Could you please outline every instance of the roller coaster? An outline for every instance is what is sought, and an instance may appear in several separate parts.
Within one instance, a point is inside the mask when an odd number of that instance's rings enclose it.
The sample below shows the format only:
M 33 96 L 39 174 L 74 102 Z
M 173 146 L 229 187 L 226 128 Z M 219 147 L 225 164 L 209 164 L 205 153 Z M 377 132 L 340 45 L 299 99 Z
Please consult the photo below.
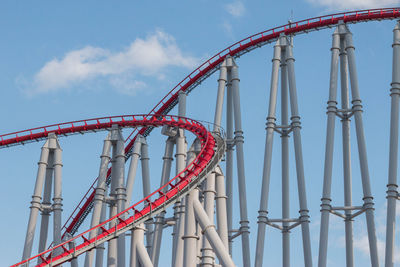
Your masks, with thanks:
M 363 109 L 358 84 L 354 45 L 349 25 L 362 22 L 400 19 L 400 8 L 383 8 L 332 14 L 293 22 L 252 35 L 235 43 L 211 57 L 182 80 L 147 114 L 106 117 L 57 124 L 0 135 L 0 148 L 11 150 L 13 146 L 43 141 L 21 262 L 11 266 L 57 266 L 69 264 L 74 267 L 83 261 L 85 266 L 166 266 L 166 262 L 160 263 L 160 250 L 171 251 L 172 266 L 251 266 L 250 235 L 247 207 L 243 127 L 239 86 L 240 80 L 236 59 L 258 48 L 274 43 L 268 112 L 266 122 L 266 138 L 257 232 L 255 240 L 254 267 L 264 266 L 266 226 L 282 230 L 282 266 L 290 267 L 290 234 L 292 229 L 300 226 L 305 266 L 312 266 L 309 211 L 307 201 L 301 135 L 301 118 L 299 112 L 294 63 L 293 43 L 296 35 L 327 29 L 332 29 L 331 66 L 327 112 L 327 124 L 318 257 L 318 267 L 327 266 L 329 217 L 333 215 L 343 218 L 345 226 L 346 266 L 354 266 L 353 239 L 353 220 L 365 213 L 371 266 L 379 266 L 373 198 L 371 189 L 363 121 Z M 58 140 L 71 135 L 107 131 L 103 146 L 98 176 L 62 227 L 62 150 Z M 396 23 L 393 33 L 393 72 L 391 86 L 389 173 L 386 196 L 387 206 L 386 248 L 384 258 L 386 267 L 394 266 L 394 253 L 396 203 L 399 198 L 397 176 L 400 81 L 400 24 Z M 186 99 L 195 88 L 219 70 L 217 99 L 213 124 L 186 117 Z M 282 183 L 282 218 L 272 219 L 268 217 L 273 137 L 276 133 L 281 137 Z M 342 127 L 344 196 L 344 206 L 333 206 L 331 193 L 335 119 L 340 119 Z M 147 136 L 158 126 L 166 139 L 160 186 L 156 191 L 150 192 Z M 361 206 L 354 206 L 351 199 L 350 120 L 354 121 L 360 165 L 363 197 Z M 293 138 L 299 206 L 298 218 L 290 218 L 289 211 L 289 139 Z M 132 204 L 132 192 L 139 160 L 142 165 L 143 200 Z M 237 169 L 237 178 L 240 220 L 238 229 L 233 228 L 233 186 L 235 165 Z M 161 248 L 163 228 L 173 225 L 172 248 Z M 32 255 L 39 212 L 41 216 L 37 255 Z M 233 262 L 232 246 L 240 246 L 242 262 Z M 53 216 L 53 242 L 47 242 L 50 215 Z M 90 229 L 79 233 L 80 226 L 91 214 Z M 171 179 L 171 171 L 174 148 L 175 154 L 176 175 Z M 221 124 L 226 93 L 226 125 Z M 277 119 L 277 97 L 279 91 L 281 111 Z M 126 139 L 121 132 L 124 128 L 133 129 Z M 195 140 L 188 146 L 186 136 L 190 132 Z M 178 104 L 178 115 L 167 114 Z M 173 216 L 166 219 L 166 213 L 173 205 Z M 337 90 L 340 86 L 340 107 L 338 107 Z M 125 174 L 125 164 L 129 164 L 129 171 Z

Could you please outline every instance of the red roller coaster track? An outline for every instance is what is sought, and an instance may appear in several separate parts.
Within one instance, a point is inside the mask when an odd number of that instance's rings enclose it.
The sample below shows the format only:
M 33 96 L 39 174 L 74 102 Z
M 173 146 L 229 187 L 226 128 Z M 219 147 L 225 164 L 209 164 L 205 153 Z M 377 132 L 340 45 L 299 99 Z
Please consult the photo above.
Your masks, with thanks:
M 390 20 L 400 18 L 400 8 L 387 8 L 364 10 L 332 14 L 303 20 L 291 23 L 270 29 L 250 36 L 237 42 L 225 49 L 221 51 L 206 61 L 186 77 L 179 83 L 165 96 L 161 100 L 149 113 L 154 115 L 146 115 L 155 119 L 160 115 L 166 114 L 176 105 L 179 92 L 183 91 L 188 93 L 217 70 L 219 66 L 227 56 L 238 57 L 254 49 L 275 41 L 282 34 L 289 35 L 293 35 L 305 33 L 335 26 L 341 21 L 345 23 L 355 23 L 379 20 Z M 63 227 L 65 235 L 66 232 L 74 234 L 84 219 L 90 211 L 94 194 L 94 185 L 96 180 L 89 189 Z M 66 124 L 60 124 L 31 130 L 32 132 L 23 131 L 4 135 L 0 135 L 0 148 L 32 141 L 37 140 L 38 130 L 43 129 L 48 131 L 54 127 L 60 127 L 60 133 L 66 135 L 74 133 L 67 130 L 72 127 L 61 128 Z M 127 145 L 125 151 L 128 156 L 133 146 L 134 141 L 139 134 L 146 136 L 150 133 L 154 126 L 150 124 L 144 126 L 140 130 L 136 129 L 130 134 L 126 141 Z M 85 131 L 86 125 L 79 125 L 81 131 Z M 76 124 L 87 122 L 85 121 L 75 122 Z M 94 128 L 89 131 L 95 131 L 98 129 Z M 72 128 L 76 127 L 73 124 Z
M 127 115 L 77 121 L 37 128 L 7 135 L 0 141 L 0 146 L 9 145 L 45 139 L 49 133 L 54 133 L 59 136 L 78 133 L 85 133 L 93 131 L 105 130 L 110 129 L 114 124 L 124 128 L 129 127 L 157 127 L 165 125 L 185 129 L 195 134 L 199 140 L 201 145 L 201 149 L 195 160 L 188 165 L 184 170 L 166 184 L 135 204 L 113 217 L 89 230 L 82 233 L 67 241 L 37 255 L 12 266 L 20 266 L 41 259 L 42 263 L 37 266 L 44 266 L 63 263 L 91 249 L 101 243 L 115 237 L 115 234 L 129 230 L 137 224 L 155 215 L 173 202 L 176 198 L 181 196 L 190 191 L 191 188 L 201 182 L 212 169 L 207 167 L 216 165 L 221 158 L 224 152 L 224 148 L 223 141 L 218 143 L 218 139 L 222 139 L 216 136 L 215 137 L 200 123 L 194 120 L 186 118 L 167 115 Z M 73 249 L 67 249 L 66 246 L 71 241 L 82 242 Z M 92 230 L 102 232 L 94 238 L 90 239 L 87 237 Z M 104 228 L 112 221 L 119 222 L 116 226 L 108 229 Z M 57 250 L 62 250 L 59 255 L 53 256 Z M 152 201 L 151 198 L 157 198 Z

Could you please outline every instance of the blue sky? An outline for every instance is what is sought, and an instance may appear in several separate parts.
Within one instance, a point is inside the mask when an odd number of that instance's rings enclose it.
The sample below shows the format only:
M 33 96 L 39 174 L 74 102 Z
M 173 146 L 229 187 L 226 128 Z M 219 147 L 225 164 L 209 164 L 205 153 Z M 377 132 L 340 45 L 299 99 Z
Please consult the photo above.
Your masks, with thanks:
M 110 115 L 146 113 L 171 89 L 200 63 L 234 42 L 255 33 L 286 23 L 288 19 L 298 20 L 348 9 L 400 5 L 398 0 L 343 1 L 317 0 L 283 1 L 201 1 L 158 1 L 154 2 L 126 1 L 85 1 L 53 2 L 1 1 L 0 6 L 0 80 L 2 99 L 0 107 L 1 121 L 0 133 L 5 133 L 53 123 Z M 361 96 L 363 100 L 366 137 L 372 188 L 376 203 L 376 218 L 380 262 L 384 256 L 385 194 L 387 181 L 391 68 L 393 20 L 349 26 L 354 35 Z M 300 112 L 303 126 L 302 132 L 308 202 L 311 214 L 311 231 L 313 259 L 316 264 L 318 252 L 319 206 L 321 199 L 326 118 L 325 109 L 328 95 L 331 36 L 333 29 L 294 37 L 294 52 Z M 272 46 L 268 45 L 237 60 L 241 82 L 241 95 L 245 142 L 247 190 L 252 243 L 251 250 L 255 250 L 257 213 L 259 202 L 265 133 L 265 121 L 269 92 Z M 31 195 L 33 190 L 41 142 L 0 150 L 0 167 L 2 171 L 3 182 L 0 188 L 2 218 L 1 222 L 0 263 L 5 265 L 17 262 L 21 258 Z M 97 174 L 102 141 L 106 134 L 98 133 L 59 139 L 64 151 L 63 188 L 65 220 Z M 188 96 L 188 116 L 197 119 L 213 121 L 218 76 L 214 74 Z M 341 220 L 332 217 L 328 252 L 329 266 L 344 265 L 344 226 Z M 271 218 L 280 217 L 280 168 L 279 139 L 276 135 L 274 146 L 270 209 Z M 368 266 L 368 247 L 366 242 L 365 219 L 363 215 L 356 219 L 354 233 L 356 266 Z M 334 204 L 343 204 L 340 129 L 337 121 L 335 150 L 333 188 Z M 163 139 L 157 130 L 149 138 L 153 189 L 159 184 Z M 265 262 L 277 267 L 281 262 L 280 233 L 272 229 L 267 229 Z M 356 142 L 352 144 L 353 201 L 355 205 L 361 204 L 361 189 Z M 293 266 L 302 266 L 300 229 L 294 229 L 291 249 Z M 291 160 L 291 216 L 296 217 L 298 208 L 294 164 Z M 234 256 L 235 262 L 240 265 L 240 251 L 237 240 Z M 134 198 L 138 199 L 141 195 L 139 178 Z M 169 263 L 169 256 L 166 250 L 162 257 Z M 238 213 L 234 218 L 238 226 Z

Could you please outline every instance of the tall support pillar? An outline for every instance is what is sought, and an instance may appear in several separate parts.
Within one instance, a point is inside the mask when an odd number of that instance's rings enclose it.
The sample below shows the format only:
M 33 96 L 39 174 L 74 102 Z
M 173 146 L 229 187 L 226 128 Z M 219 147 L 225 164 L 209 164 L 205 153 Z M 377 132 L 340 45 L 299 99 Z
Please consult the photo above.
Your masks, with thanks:
M 61 184 L 61 149 L 56 136 L 54 133 L 50 133 L 45 143 L 42 148 L 40 159 L 38 163 L 38 169 L 34 192 L 32 198 L 29 218 L 22 259 L 24 260 L 30 257 L 32 249 L 39 210 L 42 210 L 42 217 L 39 244 L 39 250 L 43 250 L 46 246 L 46 242 L 48 231 L 48 220 L 49 214 L 52 210 L 54 219 L 53 226 L 53 238 L 56 245 L 61 243 L 61 217 L 62 207 Z M 54 184 L 53 203 L 50 203 L 51 193 L 51 185 Z M 42 193 L 44 190 L 44 198 L 42 202 Z M 54 252 L 59 254 L 59 251 Z
M 232 241 L 233 225 L 232 219 L 233 217 L 233 152 L 234 148 L 233 129 L 233 96 L 231 88 L 231 75 L 228 71 L 227 78 L 228 81 L 227 86 L 227 101 L 226 124 L 226 181 L 227 203 L 227 217 L 229 240 L 229 252 L 232 256 L 232 247 L 233 239 Z
M 143 140 L 141 148 L 141 154 L 142 176 L 143 196 L 145 197 L 149 195 L 150 195 L 150 175 L 149 160 L 148 145 L 145 139 L 143 137 Z M 153 230 L 152 219 L 148 220 L 150 221 L 146 221 L 145 225 L 146 231 L 146 247 L 148 252 L 150 252 L 150 250 L 152 243 L 152 234 Z
M 183 237 L 184 243 L 184 266 L 196 266 L 197 258 L 197 245 L 196 224 L 195 217 L 193 207 L 193 200 L 198 199 L 199 193 L 198 188 L 194 188 L 186 197 L 185 225 L 185 232 Z M 196 152 L 197 154 L 196 148 L 199 142 L 198 139 L 196 139 L 187 154 L 187 166 L 196 158 Z
M 242 241 L 242 248 L 243 266 L 250 266 L 251 264 L 250 256 L 249 225 L 247 210 L 246 182 L 245 178 L 244 157 L 243 145 L 244 141 L 241 118 L 240 96 L 239 93 L 239 81 L 238 67 L 232 58 L 228 58 L 228 66 L 230 65 L 229 71 L 231 75 L 231 87 L 233 102 L 234 124 L 235 124 L 234 141 L 236 148 L 237 169 L 238 177 L 239 202 L 240 210 L 240 230 Z
M 176 221 L 174 226 L 173 235 L 173 247 L 172 266 L 181 267 L 183 266 L 183 251 L 184 249 L 182 237 L 184 233 L 184 221 L 185 199 L 181 199 L 181 201 L 176 201 L 174 208 L 174 216 Z M 183 129 L 178 129 L 178 133 L 176 139 L 176 174 L 178 174 L 185 169 L 186 162 L 186 143 L 184 131 Z M 186 93 L 181 91 L 180 90 L 179 97 L 178 112 L 178 116 L 186 116 Z
M 147 252 L 147 250 L 145 246 L 144 245 L 144 234 L 145 228 L 143 224 L 141 224 L 133 230 L 133 234 L 132 239 L 134 243 L 135 243 L 133 247 L 136 249 L 136 257 L 132 258 L 137 261 L 133 263 L 133 265 L 131 261 L 131 266 L 140 267 L 138 266 L 147 267 L 153 267 L 153 265 Z M 136 264 L 140 262 L 140 265 Z
M 215 172 L 211 172 L 208 176 L 205 182 L 205 190 L 203 191 L 204 197 L 204 208 L 211 223 L 215 222 L 214 221 L 214 211 L 215 189 Z M 213 266 L 214 264 L 214 254 L 212 250 L 212 248 L 208 240 L 209 239 L 204 238 L 203 240 L 202 251 L 202 261 L 201 266 Z
M 93 210 L 91 222 L 91 228 L 92 228 L 99 224 L 104 201 L 105 201 L 106 189 L 106 182 L 108 166 L 110 161 L 111 139 L 110 141 L 111 134 L 109 133 L 104 141 L 103 149 L 100 158 L 101 159 L 100 164 L 98 179 L 97 185 L 93 202 Z M 93 265 L 93 261 L 94 251 L 92 250 L 87 252 L 85 256 L 85 267 L 90 267 Z M 91 231 L 89 235 L 90 239 L 95 237 L 98 233 L 95 231 Z
M 62 224 L 61 220 L 62 212 L 62 151 L 60 147 L 56 138 L 55 137 L 52 139 L 54 150 L 54 166 L 53 164 L 54 172 L 54 189 L 52 209 L 53 211 L 53 242 L 55 246 L 61 243 L 61 230 Z M 55 256 L 63 252 L 61 248 L 55 251 Z
M 28 259 L 31 255 L 33 242 L 37 220 L 38 213 L 41 206 L 40 202 L 42 198 L 42 190 L 44 182 L 47 165 L 49 154 L 48 142 L 46 142 L 42 149 L 41 155 L 38 164 L 38 171 L 35 186 L 34 193 L 32 197 L 31 205 L 30 210 L 30 214 L 27 231 L 26 235 L 22 260 Z
M 300 117 L 298 112 L 297 93 L 294 69 L 294 59 L 292 51 L 292 45 L 289 45 L 288 48 L 286 60 L 288 71 L 289 90 L 291 113 L 291 127 L 293 132 L 294 148 L 296 164 L 297 181 L 299 194 L 300 212 L 299 210 L 300 215 L 299 220 L 301 224 L 302 232 L 303 244 L 304 258 L 305 266 L 312 266 L 311 245 L 309 227 L 309 211 L 307 205 L 304 171 L 303 157 L 301 139 L 300 131 L 301 127 Z
M 226 198 L 225 189 L 225 178 L 222 171 L 220 167 L 218 166 L 216 174 L 216 186 L 215 184 L 216 190 L 216 194 L 215 199 L 216 197 L 217 223 L 217 227 L 218 233 L 220 237 L 224 244 L 225 248 L 229 251 L 229 241 L 228 243 L 229 238 L 228 234 L 227 217 Z
M 371 263 L 371 266 L 378 267 L 378 260 L 374 218 L 374 207 L 373 198 L 371 192 L 365 141 L 362 118 L 362 107 L 356 74 L 354 47 L 351 34 L 346 25 L 341 22 L 333 35 L 330 90 L 328 105 L 328 117 L 323 192 L 321 208 L 321 224 L 318 267 L 325 267 L 327 263 L 328 233 L 329 219 L 330 212 L 344 219 L 345 224 L 346 256 L 346 267 L 354 267 L 353 244 L 353 219 L 357 216 L 365 212 L 366 216 Z M 344 195 L 344 207 L 331 207 L 332 162 L 334 145 L 334 128 L 336 115 L 341 119 L 342 127 Z M 364 204 L 361 206 L 353 206 L 352 201 L 351 155 L 350 134 L 350 118 L 354 116 L 363 190 L 363 198 Z M 336 95 L 338 75 L 338 53 L 340 58 L 341 98 L 341 109 L 336 109 Z M 351 90 L 352 107 L 350 107 L 348 80 L 350 80 Z
M 364 203 L 363 208 L 365 209 L 367 225 L 371 263 L 372 267 L 379 267 L 376 236 L 375 232 L 374 211 L 374 204 L 371 190 L 366 148 L 363 123 L 362 118 L 362 105 L 358 85 L 355 58 L 355 50 L 352 39 L 352 35 L 348 30 L 345 35 L 346 45 L 345 49 L 348 57 L 349 75 L 351 87 L 352 99 L 352 110 L 354 114 L 357 140 L 362 183 L 364 197 L 363 198 Z
M 110 214 L 110 218 L 114 216 L 118 213 L 124 210 L 126 198 L 126 193 L 124 177 L 125 156 L 124 151 L 124 138 L 122 137 L 122 133 L 118 126 L 113 126 L 111 131 L 112 153 L 112 157 L 111 161 L 112 165 L 111 172 L 111 184 L 109 198 Z M 108 242 L 108 251 L 107 266 L 125 266 L 125 235 L 121 234 L 117 239 L 113 239 Z M 114 220 L 109 223 L 110 228 L 115 226 L 118 222 Z
M 289 174 L 289 134 L 291 129 L 285 127 L 289 125 L 288 90 L 288 83 L 287 79 L 288 77 L 286 59 L 286 55 L 283 53 L 281 61 L 281 125 L 286 126 L 281 129 L 281 145 L 282 153 L 281 157 L 282 164 L 281 168 L 282 172 L 282 230 L 282 267 L 289 267 L 290 265 L 290 219 L 290 207 Z
M 269 108 L 266 126 L 267 135 L 266 136 L 265 149 L 262 185 L 259 214 L 258 219 L 258 229 L 255 262 L 255 266 L 258 267 L 262 266 L 264 253 L 265 230 L 268 219 L 268 202 L 270 179 L 273 139 L 274 131 L 276 124 L 276 104 L 278 85 L 279 69 L 281 58 L 281 51 L 280 42 L 278 41 L 274 47 L 274 53 L 272 61 L 272 68 L 271 87 L 269 101 Z
M 398 151 L 399 129 L 399 110 L 400 88 L 400 25 L 398 21 L 393 32 L 393 58 L 391 91 L 391 111 L 390 134 L 389 159 L 389 171 L 387 189 L 387 215 L 386 234 L 385 267 L 394 267 L 394 255 L 396 212 L 396 202 L 399 198 L 397 178 L 398 164 Z
M 274 54 L 272 62 L 273 66 L 272 71 L 268 113 L 266 125 L 266 137 L 262 187 L 258 220 L 258 230 L 255 263 L 256 267 L 262 266 L 263 262 L 265 235 L 266 225 L 281 230 L 282 234 L 282 266 L 286 267 L 290 267 L 290 230 L 300 225 L 302 230 L 303 249 L 305 266 L 312 266 L 311 250 L 309 226 L 309 219 L 306 196 L 304 172 L 300 131 L 301 127 L 298 109 L 296 88 L 294 70 L 294 62 L 291 37 L 282 35 L 279 39 L 274 47 Z M 277 219 L 272 219 L 268 218 L 268 204 L 272 157 L 272 149 L 274 132 L 280 133 L 281 138 L 282 160 L 282 217 Z M 300 210 L 299 218 L 290 218 L 289 195 L 289 135 L 291 132 L 293 135 L 297 180 Z M 276 111 L 278 90 L 279 70 L 279 66 L 281 70 L 281 125 L 276 125 Z M 289 125 L 289 101 L 290 100 L 291 122 Z
M 42 203 L 43 207 L 51 207 L 52 180 L 53 170 L 54 170 L 53 166 L 53 162 L 54 160 L 51 154 L 49 154 L 48 164 L 46 170 L 45 183 L 44 188 L 43 201 Z M 39 246 L 38 253 L 40 253 L 46 250 L 46 245 L 48 233 L 48 227 L 50 214 L 51 212 L 49 208 L 42 208 L 41 217 L 40 235 L 39 240 Z M 38 259 L 38 264 L 42 263 L 41 259 Z
M 165 211 L 163 211 L 155 217 L 155 225 L 153 239 L 153 246 L 151 247 L 151 251 L 150 256 L 154 266 L 156 267 L 158 266 L 159 256 L 161 246 L 163 226 L 164 224 Z M 166 142 L 165 151 L 163 159 L 163 164 L 161 178 L 160 187 L 164 185 L 168 182 L 168 178 L 170 177 L 171 167 L 173 158 L 174 138 L 169 136 Z M 163 191 L 163 194 L 166 190 L 166 187 Z
M 116 151 L 115 156 L 115 160 L 112 169 L 116 169 L 115 176 L 111 178 L 116 180 L 115 187 L 115 200 L 117 208 L 117 214 L 125 210 L 126 202 L 125 172 L 125 160 L 124 139 L 122 133 L 120 129 L 116 129 L 116 138 L 114 147 Z M 125 233 L 118 236 L 117 244 L 118 248 L 117 252 L 118 258 L 118 266 L 125 267 Z
M 338 63 L 340 48 L 340 38 L 337 28 L 333 35 L 331 53 L 332 53 L 331 60 L 330 85 L 329 90 L 329 97 L 327 111 L 327 131 L 326 136 L 325 157 L 324 172 L 323 193 L 321 207 L 321 224 L 320 233 L 319 254 L 318 267 L 326 266 L 327 258 L 328 238 L 329 218 L 331 207 L 331 192 L 332 170 L 333 161 L 334 141 L 334 134 L 337 106 L 336 96 L 337 94 L 338 67 Z M 347 85 L 347 80 L 345 80 L 345 81 Z

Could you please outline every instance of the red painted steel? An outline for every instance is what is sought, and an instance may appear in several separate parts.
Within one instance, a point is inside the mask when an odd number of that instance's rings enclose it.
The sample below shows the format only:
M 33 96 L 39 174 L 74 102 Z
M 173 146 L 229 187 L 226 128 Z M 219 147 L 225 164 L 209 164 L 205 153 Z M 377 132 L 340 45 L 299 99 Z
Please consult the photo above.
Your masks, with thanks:
M 182 117 L 167 115 L 130 115 L 128 116 L 119 116 L 79 121 L 85 125 L 76 125 L 78 122 L 72 122 L 49 126 L 32 129 L 15 133 L 3 135 L 9 137 L 2 139 L 0 145 L 9 145 L 15 143 L 22 143 L 28 140 L 39 140 L 47 137 L 49 133 L 54 133 L 59 135 L 63 135 L 67 133 L 85 133 L 93 130 L 110 129 L 112 125 L 117 125 L 121 127 L 157 127 L 165 125 L 186 129 L 196 135 L 201 144 L 201 148 L 200 152 L 194 161 L 175 177 L 166 184 L 135 204 L 113 217 L 102 223 L 84 232 L 61 244 L 45 251 L 37 255 L 11 266 L 22 266 L 29 263 L 36 262 L 38 258 L 42 259 L 43 263 L 37 266 L 45 266 L 52 261 L 62 259 L 71 255 L 76 251 L 91 245 L 98 240 L 113 235 L 115 231 L 121 230 L 149 213 L 153 210 L 164 205 L 167 200 L 175 196 L 187 186 L 188 186 L 192 179 L 196 177 L 204 170 L 211 160 L 215 152 L 216 144 L 215 140 L 211 133 L 200 123 L 194 120 Z M 76 245 L 75 249 L 68 250 L 66 247 L 70 241 L 78 242 L 81 237 L 84 241 Z M 88 236 L 91 231 L 98 231 L 102 230 L 100 234 L 90 240 Z M 120 222 L 114 227 L 105 230 L 106 225 L 112 221 L 116 221 Z M 62 249 L 63 253 L 51 258 L 52 253 L 58 249 Z M 140 210 L 139 205 L 145 206 Z M 157 199 L 151 201 L 152 196 Z M 166 192 L 162 193 L 166 187 Z
M 148 114 L 163 114 L 167 113 L 177 100 L 180 91 L 189 91 L 196 87 L 203 77 L 205 77 L 215 71 L 227 56 L 237 57 L 242 55 L 257 47 L 270 43 L 277 39 L 281 34 L 292 35 L 300 34 L 325 28 L 332 27 L 342 21 L 346 23 L 357 23 L 366 21 L 381 20 L 387 20 L 400 18 L 400 7 L 394 8 L 387 8 L 363 10 L 339 13 L 316 17 L 303 20 L 276 27 L 250 36 L 237 42 L 216 54 L 202 64 L 187 76 L 180 82 L 165 96 L 160 101 Z M 66 232 L 70 232 L 75 226 L 92 202 L 94 195 L 94 186 L 96 180 L 89 189 L 65 224 L 63 228 Z M 144 134 L 148 128 L 142 128 L 139 132 L 136 128 L 129 136 L 126 141 L 128 143 L 125 150 L 127 153 L 132 147 L 135 139 L 138 134 Z

